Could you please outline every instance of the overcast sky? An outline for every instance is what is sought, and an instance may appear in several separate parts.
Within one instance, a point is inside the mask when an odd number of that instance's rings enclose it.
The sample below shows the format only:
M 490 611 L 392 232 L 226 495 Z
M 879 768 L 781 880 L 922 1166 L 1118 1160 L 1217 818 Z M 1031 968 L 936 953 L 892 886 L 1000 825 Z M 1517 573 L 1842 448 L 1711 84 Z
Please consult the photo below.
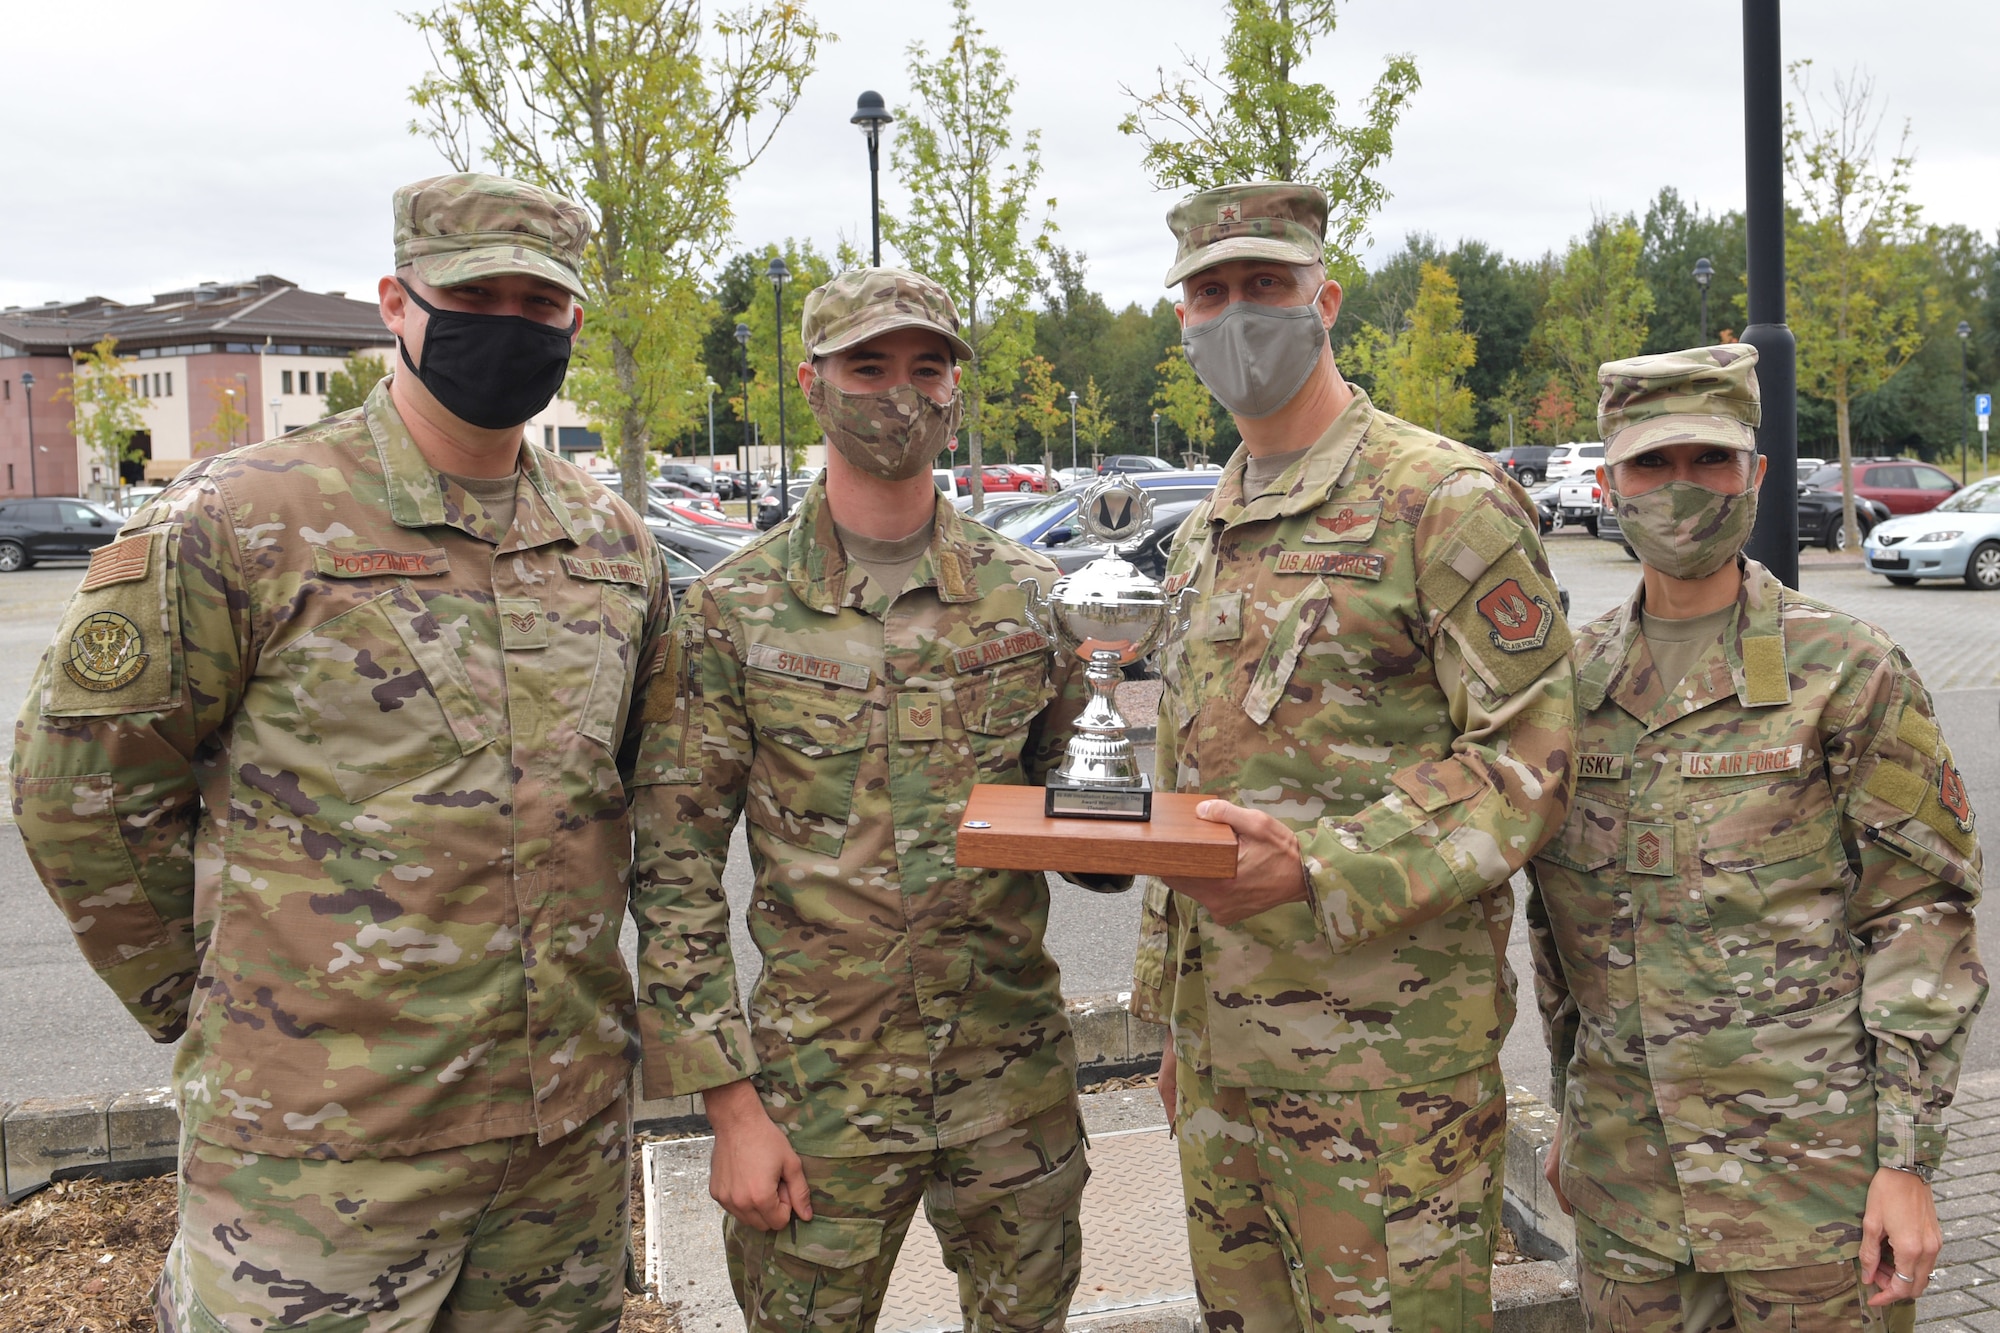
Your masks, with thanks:
M 8 184 L 0 196 L 0 306 L 100 294 L 131 302 L 194 281 L 276 273 L 314 289 L 369 293 L 390 260 L 389 193 L 397 184 L 446 169 L 427 143 L 408 134 L 407 87 L 426 71 L 426 49 L 389 2 L 358 0 L 306 10 L 240 0 L 101 0 L 93 4 L 13 6 L 6 21 L 7 75 L 0 85 Z M 1662 184 L 1717 210 L 1742 206 L 1740 6 L 1728 0 L 1641 4 L 1578 0 L 1353 0 L 1335 37 L 1303 72 L 1358 104 L 1389 53 L 1412 53 L 1424 78 L 1384 176 L 1394 196 L 1373 224 L 1374 253 L 1396 248 L 1409 230 L 1479 239 L 1523 257 L 1561 246 L 1598 212 L 1641 211 Z M 1117 133 L 1125 85 L 1150 85 L 1156 67 L 1214 50 L 1223 28 L 1219 0 L 981 0 L 977 11 L 1018 81 L 1017 126 L 1042 130 L 1045 195 L 1055 196 L 1061 243 L 1089 253 L 1091 280 L 1115 302 L 1155 299 L 1172 247 L 1162 219 L 1171 198 L 1150 189 L 1135 141 Z M 1786 58 L 1812 57 L 1823 79 L 1860 64 L 1874 77 L 1894 128 L 1909 118 L 1918 152 L 1914 194 L 1931 220 L 2000 227 L 2000 7 L 1989 0 L 1934 0 L 1889 10 L 1856 0 L 1787 5 Z M 861 89 L 877 88 L 893 107 L 907 100 L 904 46 L 914 38 L 941 47 L 951 11 L 944 0 L 808 0 L 839 41 L 827 48 L 796 112 L 736 192 L 737 238 L 746 247 L 797 235 L 829 248 L 843 235 L 865 243 L 868 201 L 864 144 L 846 120 Z M 885 206 L 896 207 L 896 184 L 885 177 Z

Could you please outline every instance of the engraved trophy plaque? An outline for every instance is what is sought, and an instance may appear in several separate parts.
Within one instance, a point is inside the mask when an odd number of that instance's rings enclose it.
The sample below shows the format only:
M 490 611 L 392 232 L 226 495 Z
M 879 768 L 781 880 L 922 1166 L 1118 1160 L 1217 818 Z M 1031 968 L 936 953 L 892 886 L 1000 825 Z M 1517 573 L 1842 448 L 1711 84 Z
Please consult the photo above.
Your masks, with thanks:
M 1106 548 L 1106 554 L 1058 580 L 1045 598 L 1035 580 L 1021 581 L 1030 621 L 1057 649 L 1085 660 L 1092 697 L 1077 720 L 1061 767 L 1047 778 L 1044 811 L 1048 817 L 1145 821 L 1152 817 L 1153 793 L 1149 777 L 1141 771 L 1114 696 L 1123 668 L 1170 647 L 1187 631 L 1194 592 L 1187 588 L 1171 600 L 1160 585 L 1129 562 L 1123 554 L 1150 530 L 1152 499 L 1130 476 L 1115 474 L 1090 485 L 1079 502 L 1077 520 L 1086 537 Z

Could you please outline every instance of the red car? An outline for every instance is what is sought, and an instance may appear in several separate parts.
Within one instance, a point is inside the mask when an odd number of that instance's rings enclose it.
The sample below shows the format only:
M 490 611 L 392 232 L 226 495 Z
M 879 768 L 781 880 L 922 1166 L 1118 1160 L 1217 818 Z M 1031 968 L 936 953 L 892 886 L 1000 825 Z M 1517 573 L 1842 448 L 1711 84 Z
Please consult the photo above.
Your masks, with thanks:
M 980 490 L 985 493 L 1002 492 L 1045 492 L 1051 489 L 1043 475 L 1029 469 L 1005 463 L 985 465 L 982 469 Z M 953 475 L 961 494 L 969 493 L 971 468 L 967 466 L 952 468 Z
M 1932 465 L 1907 459 L 1867 458 L 1853 460 L 1854 489 L 1857 497 L 1876 501 L 1886 506 L 1893 515 L 1927 513 L 1959 488 L 1959 483 L 1942 470 Z M 1802 486 L 1838 493 L 1841 489 L 1841 471 L 1838 463 L 1828 463 L 1799 479 Z

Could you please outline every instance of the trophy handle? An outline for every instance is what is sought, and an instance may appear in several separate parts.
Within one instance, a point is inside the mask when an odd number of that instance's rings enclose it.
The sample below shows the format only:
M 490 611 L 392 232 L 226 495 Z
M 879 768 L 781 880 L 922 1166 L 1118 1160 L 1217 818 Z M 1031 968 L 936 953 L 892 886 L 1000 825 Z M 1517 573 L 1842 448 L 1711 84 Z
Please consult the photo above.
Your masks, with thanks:
M 1051 628 L 1053 621 L 1045 595 L 1039 582 L 1034 579 L 1018 580 L 1017 587 L 1024 593 L 1025 605 L 1025 616 L 1030 626 L 1053 646 L 1056 640 Z

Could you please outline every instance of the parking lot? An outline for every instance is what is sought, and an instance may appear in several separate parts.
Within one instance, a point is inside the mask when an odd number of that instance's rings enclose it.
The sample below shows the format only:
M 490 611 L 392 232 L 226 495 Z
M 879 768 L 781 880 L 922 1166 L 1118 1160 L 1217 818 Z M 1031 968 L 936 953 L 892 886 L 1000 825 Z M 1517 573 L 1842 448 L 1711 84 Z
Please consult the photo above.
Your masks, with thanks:
M 172 1050 L 150 1044 L 89 971 L 65 926 L 33 878 L 19 839 L 0 829 L 0 932 L 9 943 L 0 968 L 0 1100 L 161 1086 L 168 1082 Z M 1946 584 L 1899 589 L 1861 572 L 1856 557 L 1831 557 L 1815 549 L 1804 556 L 1801 581 L 1806 593 L 1872 621 L 1896 638 L 1930 684 L 1976 807 L 1989 863 L 2000 863 L 2000 597 Z M 1049 937 L 1070 994 L 1101 994 L 1129 987 L 1139 895 L 1101 896 L 1059 886 L 1054 895 Z M 9 721 L 17 714 L 37 661 L 55 631 L 65 601 L 83 575 L 80 563 L 0 576 L 0 710 Z M 1567 529 L 1548 539 L 1551 564 L 1572 598 L 1572 619 L 1580 623 L 1615 607 L 1631 594 L 1639 569 L 1618 546 Z M 1503 1058 L 1510 1080 L 1546 1094 L 1546 1059 L 1532 1005 L 1527 1003 Z M 1990 1020 L 1976 1031 L 1967 1070 L 2000 1069 L 2000 1024 Z M 748 858 L 739 835 L 724 882 L 738 904 L 749 895 Z M 1518 927 L 1512 957 L 1518 975 L 1529 977 L 1527 953 Z M 755 952 L 740 927 L 735 938 L 739 963 L 754 963 Z M 0 728 L 0 755 L 12 755 L 13 733 Z

